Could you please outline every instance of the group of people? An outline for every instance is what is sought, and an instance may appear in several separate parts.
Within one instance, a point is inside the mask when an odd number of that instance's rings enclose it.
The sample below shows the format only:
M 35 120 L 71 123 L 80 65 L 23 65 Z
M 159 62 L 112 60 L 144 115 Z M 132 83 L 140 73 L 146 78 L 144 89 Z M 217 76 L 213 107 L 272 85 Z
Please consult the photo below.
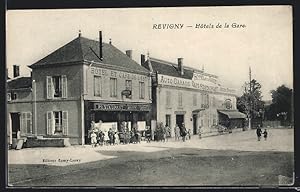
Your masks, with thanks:
M 167 125 L 163 126 L 163 124 L 161 123 L 154 132 L 154 140 L 156 141 L 160 141 L 167 142 L 169 137 L 171 137 L 171 130 L 169 126 Z M 147 141 L 149 140 L 148 138 Z
M 263 135 L 265 140 L 267 140 L 268 134 L 267 130 L 265 128 L 263 133 L 260 127 L 260 126 L 259 124 L 256 130 L 257 138 L 259 142 L 261 139 L 262 133 Z
M 105 145 L 113 145 L 118 144 L 120 143 L 119 134 L 118 132 L 114 132 L 110 127 L 109 131 L 93 130 L 91 132 L 89 136 L 90 136 L 91 142 L 92 147 L 94 147 L 98 145 L 102 146 Z
M 176 124 L 174 129 L 175 137 L 175 141 L 178 141 L 182 139 L 183 143 L 184 142 L 189 139 L 191 139 L 191 130 L 186 128 L 184 123 L 183 122 L 181 127 L 180 127 Z

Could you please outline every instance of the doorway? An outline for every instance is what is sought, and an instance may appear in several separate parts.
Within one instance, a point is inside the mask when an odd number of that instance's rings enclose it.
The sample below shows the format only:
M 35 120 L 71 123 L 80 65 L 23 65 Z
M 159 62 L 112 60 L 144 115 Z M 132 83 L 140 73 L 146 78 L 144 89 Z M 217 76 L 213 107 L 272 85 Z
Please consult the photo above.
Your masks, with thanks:
M 20 131 L 20 113 L 11 113 L 11 118 L 12 126 L 11 124 L 12 128 L 12 138 L 17 138 L 17 132 Z
M 193 114 L 193 134 L 196 135 L 197 133 L 197 114 Z
M 178 128 L 182 128 L 182 124 L 184 123 L 184 115 L 176 115 L 176 124 L 180 127 Z

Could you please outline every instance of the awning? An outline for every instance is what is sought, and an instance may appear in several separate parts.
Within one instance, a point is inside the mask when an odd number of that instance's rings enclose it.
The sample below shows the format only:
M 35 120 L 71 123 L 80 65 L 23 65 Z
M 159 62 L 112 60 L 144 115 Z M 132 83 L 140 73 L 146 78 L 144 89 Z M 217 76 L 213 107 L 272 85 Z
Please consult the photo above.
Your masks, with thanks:
M 221 113 L 225 115 L 230 119 L 241 119 L 246 118 L 246 115 L 245 114 L 240 112 L 236 110 L 218 110 L 219 113 Z
M 204 108 L 200 108 L 200 109 L 193 110 L 192 113 L 195 114 L 200 112 L 201 111 L 206 110 Z

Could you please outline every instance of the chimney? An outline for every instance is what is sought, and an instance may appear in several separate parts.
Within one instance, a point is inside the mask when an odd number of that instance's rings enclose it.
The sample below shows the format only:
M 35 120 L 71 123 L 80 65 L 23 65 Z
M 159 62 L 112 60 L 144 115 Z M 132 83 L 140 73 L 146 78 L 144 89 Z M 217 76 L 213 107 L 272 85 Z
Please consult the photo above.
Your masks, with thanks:
M 102 31 L 99 31 L 99 56 L 102 61 L 103 59 L 102 46 Z
M 132 50 L 126 50 L 126 55 L 130 58 L 132 59 Z
M 183 60 L 183 58 L 178 58 L 178 70 L 179 70 L 181 75 L 184 75 Z
M 79 30 L 78 38 L 79 37 L 81 37 L 81 30 Z
M 141 54 L 141 64 L 142 66 L 145 62 L 145 55 L 143 54 Z
M 19 65 L 13 65 L 13 76 L 14 78 L 19 76 L 20 75 L 19 70 Z

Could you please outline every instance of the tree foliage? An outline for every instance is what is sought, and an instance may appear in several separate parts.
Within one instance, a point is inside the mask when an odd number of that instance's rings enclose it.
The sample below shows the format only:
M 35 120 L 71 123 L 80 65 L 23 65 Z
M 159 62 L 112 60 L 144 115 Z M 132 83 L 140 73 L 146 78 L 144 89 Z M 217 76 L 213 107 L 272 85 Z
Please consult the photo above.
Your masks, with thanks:
M 237 98 L 237 107 L 239 111 L 248 115 L 248 117 L 254 118 L 261 117 L 261 113 L 260 113 L 264 106 L 264 102 L 262 100 L 261 89 L 261 85 L 257 80 L 253 79 L 252 79 L 250 83 L 248 83 L 246 82 L 243 87 L 244 88 L 244 92 L 242 96 Z
M 292 117 L 293 110 L 292 109 L 292 102 L 293 90 L 289 88 L 284 85 L 280 85 L 276 90 L 271 90 L 272 100 L 272 104 L 268 107 L 266 109 L 266 114 L 269 120 L 282 120 L 291 121 Z

